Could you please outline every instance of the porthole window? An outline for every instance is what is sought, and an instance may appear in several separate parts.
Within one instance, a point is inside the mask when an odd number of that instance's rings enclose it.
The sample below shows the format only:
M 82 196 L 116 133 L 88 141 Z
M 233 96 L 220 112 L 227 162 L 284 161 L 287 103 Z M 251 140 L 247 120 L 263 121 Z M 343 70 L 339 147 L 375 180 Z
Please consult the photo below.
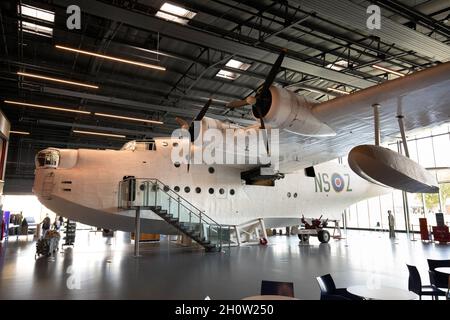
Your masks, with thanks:
M 294 193 L 294 198 L 297 198 L 298 194 L 296 193 Z
M 288 199 L 289 198 L 291 197 L 291 193 L 289 191 L 287 194 Z
M 168 144 L 165 140 L 163 143 L 162 141 L 162 146 L 165 147 L 169 146 L 168 145 Z
M 176 142 L 174 142 L 173 145 L 173 147 L 178 147 L 178 143 Z
M 174 191 L 179 192 L 180 191 L 180 187 L 179 186 L 175 186 L 174 189 Z
M 224 194 L 225 192 L 226 191 L 222 188 L 220 188 L 219 191 L 220 194 Z
M 145 188 L 145 184 L 141 184 L 139 187 L 140 190 L 143 191 L 144 191 L 146 187 Z
M 179 162 L 175 162 L 174 165 L 177 169 L 178 168 L 180 167 L 180 163 Z
M 235 194 L 235 190 L 234 189 L 230 189 L 230 195 L 234 195 Z
M 196 187 L 195 191 L 197 192 L 195 193 L 201 193 L 201 188 L 200 187 Z
M 166 185 L 163 187 L 163 189 L 166 193 L 167 192 L 171 189 Z
M 213 188 L 209 188 L 208 192 L 210 193 L 208 194 L 214 194 L 214 189 Z
M 208 170 L 209 173 L 212 174 L 216 171 L 215 170 L 213 167 L 209 167 Z
M 190 191 L 190 187 L 186 186 L 184 189 L 185 193 L 189 193 Z

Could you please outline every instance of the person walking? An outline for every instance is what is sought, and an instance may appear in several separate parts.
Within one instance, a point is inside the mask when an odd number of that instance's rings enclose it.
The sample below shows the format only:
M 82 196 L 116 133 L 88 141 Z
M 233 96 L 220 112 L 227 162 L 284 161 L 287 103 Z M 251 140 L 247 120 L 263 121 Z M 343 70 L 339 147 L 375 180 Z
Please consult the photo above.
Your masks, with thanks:
M 41 223 L 42 223 L 42 238 L 44 238 L 47 231 L 50 229 L 51 225 L 51 221 L 47 214 L 46 216 Z
M 392 214 L 391 210 L 388 210 L 388 216 L 389 234 L 389 238 L 394 238 L 395 240 L 395 219 L 393 214 Z

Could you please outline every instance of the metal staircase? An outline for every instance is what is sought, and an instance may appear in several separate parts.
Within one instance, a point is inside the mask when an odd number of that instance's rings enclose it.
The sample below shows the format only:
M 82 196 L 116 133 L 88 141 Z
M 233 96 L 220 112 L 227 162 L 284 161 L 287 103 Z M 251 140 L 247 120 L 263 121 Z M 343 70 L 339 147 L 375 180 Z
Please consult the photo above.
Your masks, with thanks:
M 138 178 L 130 177 L 119 182 L 119 202 L 118 207 L 122 209 L 140 209 L 152 211 L 182 233 L 202 246 L 208 252 L 217 252 L 222 250 L 226 246 L 230 247 L 230 227 L 220 225 L 173 190 L 157 179 Z

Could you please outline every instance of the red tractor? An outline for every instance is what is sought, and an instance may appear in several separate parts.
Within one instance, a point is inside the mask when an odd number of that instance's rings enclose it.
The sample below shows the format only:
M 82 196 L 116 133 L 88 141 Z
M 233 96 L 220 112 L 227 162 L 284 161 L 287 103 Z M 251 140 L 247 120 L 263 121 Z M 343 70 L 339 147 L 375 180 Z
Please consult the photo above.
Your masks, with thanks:
M 310 236 L 317 236 L 321 243 L 328 243 L 330 239 L 330 235 L 327 230 L 323 230 L 327 225 L 328 219 L 323 220 L 321 215 L 318 219 L 311 219 L 311 223 L 306 220 L 302 214 L 301 221 L 304 227 L 304 228 L 298 230 L 298 235 L 299 239 L 303 242 L 308 242 Z

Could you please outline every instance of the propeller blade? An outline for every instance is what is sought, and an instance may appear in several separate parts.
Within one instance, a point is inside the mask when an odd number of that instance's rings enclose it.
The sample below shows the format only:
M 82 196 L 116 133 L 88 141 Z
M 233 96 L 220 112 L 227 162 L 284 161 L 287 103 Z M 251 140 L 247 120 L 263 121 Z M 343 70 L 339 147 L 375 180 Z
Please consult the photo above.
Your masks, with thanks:
M 180 126 L 180 127 L 184 129 L 188 129 L 189 127 L 189 123 L 188 125 L 187 121 L 182 118 L 178 117 L 176 117 L 175 120 Z
M 267 155 L 269 155 L 270 156 L 268 139 L 267 137 L 267 133 L 263 117 L 261 116 L 261 112 L 259 104 L 256 104 L 255 107 L 256 114 L 257 116 L 260 120 L 260 129 L 263 130 L 264 130 L 263 136 L 264 136 L 265 143 Z
M 190 162 L 191 146 L 191 139 L 189 142 L 189 153 L 188 157 L 187 161 L 188 159 L 187 167 L 187 171 L 189 174 L 190 166 Z
M 206 103 L 199 113 L 194 119 L 191 123 L 189 127 L 189 130 L 191 138 L 191 142 L 195 141 L 194 136 L 194 122 L 197 121 L 201 121 L 204 117 L 208 110 L 212 102 L 212 101 L 211 97 Z
M 276 61 L 273 65 L 264 83 L 261 93 L 262 94 L 268 90 L 272 84 L 280 68 L 285 55 L 287 51 L 287 49 L 283 49 L 278 57 Z
M 242 107 L 248 105 L 247 101 L 245 100 L 236 100 L 231 102 L 226 105 L 229 108 L 237 108 Z
M 201 121 L 204 117 L 208 110 L 212 102 L 212 101 L 211 97 L 206 103 L 200 112 L 196 117 L 194 120 L 195 121 Z
M 248 105 L 252 105 L 256 103 L 256 98 L 252 96 L 248 96 L 245 100 L 239 100 L 233 101 L 227 104 L 226 106 L 229 108 L 235 108 L 242 107 Z
M 261 112 L 259 104 L 256 104 L 255 107 L 256 115 L 260 120 L 260 129 L 265 129 L 265 124 L 263 118 L 261 114 Z

